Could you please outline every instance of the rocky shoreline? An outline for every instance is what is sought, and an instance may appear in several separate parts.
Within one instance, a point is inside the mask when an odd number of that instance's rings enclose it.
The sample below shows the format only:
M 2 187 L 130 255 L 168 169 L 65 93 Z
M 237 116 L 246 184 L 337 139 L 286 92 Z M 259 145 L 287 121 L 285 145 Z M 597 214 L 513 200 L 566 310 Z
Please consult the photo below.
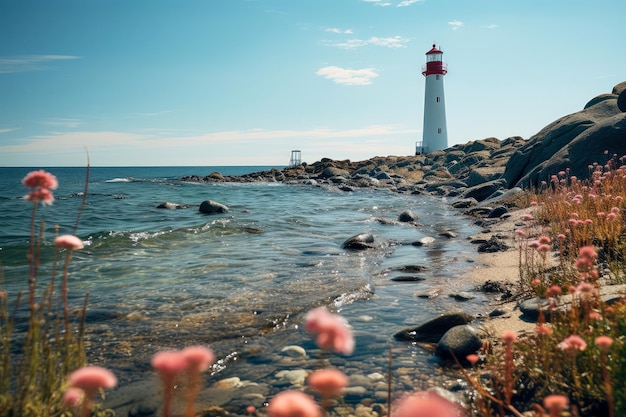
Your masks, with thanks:
M 375 157 L 365 161 L 334 160 L 326 158 L 313 163 L 233 177 L 214 172 L 208 175 L 183 177 L 181 181 L 205 183 L 236 182 L 276 182 L 321 187 L 336 192 L 353 192 L 359 189 L 385 188 L 398 193 L 449 197 L 453 206 L 472 218 L 483 229 L 471 239 L 479 253 L 478 259 L 461 279 L 475 284 L 477 289 L 488 290 L 489 285 L 504 291 L 519 279 L 519 264 L 515 232 L 529 208 L 519 209 L 514 200 L 524 201 L 525 189 L 540 186 L 542 181 L 550 182 L 551 175 L 565 170 L 581 179 L 589 177 L 588 164 L 604 163 L 613 155 L 626 155 L 626 81 L 614 87 L 610 94 L 602 94 L 589 101 L 581 111 L 555 121 L 528 140 L 516 136 L 503 140 L 493 138 L 482 139 L 424 155 Z M 534 319 L 520 308 L 519 300 L 507 301 L 505 297 L 487 316 L 476 319 L 461 312 L 451 312 L 415 328 L 399 332 L 395 338 L 417 342 L 420 337 L 433 345 L 451 341 L 462 348 L 456 352 L 462 358 L 466 348 L 475 352 L 481 345 L 477 330 L 496 338 L 509 329 L 522 334 L 533 331 Z M 217 381 L 201 393 L 200 404 L 207 404 L 200 414 L 204 416 L 220 416 L 233 414 L 251 404 L 262 408 L 271 387 L 235 377 Z M 386 414 L 387 383 L 384 374 L 364 374 L 359 368 L 350 377 L 349 387 L 344 396 L 351 404 L 333 404 L 333 412 L 339 415 L 366 417 Z M 148 416 L 157 414 L 159 400 L 156 381 L 151 380 L 129 387 L 106 404 L 120 415 Z M 276 375 L 276 385 L 305 389 L 306 369 L 312 365 L 306 351 L 301 346 L 286 346 L 278 355 L 276 362 L 285 364 L 285 369 Z M 407 362 L 399 381 L 414 390 L 418 373 Z M 451 391 L 467 389 L 467 384 L 460 383 L 457 387 L 438 389 L 441 394 L 460 401 Z M 625 288 L 615 286 L 609 290 L 611 296 L 620 297 Z M 436 326 L 437 334 L 424 334 L 426 330 Z M 433 386 L 429 381 L 422 381 L 424 389 Z M 436 350 L 447 353 L 450 344 Z M 456 328 L 455 334 L 447 337 L 448 331 Z

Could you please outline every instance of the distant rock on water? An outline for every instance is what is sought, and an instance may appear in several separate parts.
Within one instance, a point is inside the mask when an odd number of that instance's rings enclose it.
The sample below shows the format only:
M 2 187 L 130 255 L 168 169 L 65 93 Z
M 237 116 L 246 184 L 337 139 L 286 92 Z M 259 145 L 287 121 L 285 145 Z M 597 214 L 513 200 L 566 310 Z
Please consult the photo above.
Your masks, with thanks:
M 339 192 L 350 192 L 360 188 L 385 188 L 400 193 L 455 197 L 467 207 L 494 200 L 520 191 L 520 187 L 538 186 L 543 181 L 549 182 L 552 175 L 567 171 L 582 180 L 590 177 L 589 165 L 596 163 L 603 165 L 615 154 L 617 159 L 626 154 L 626 81 L 614 87 L 611 93 L 601 94 L 591 100 L 578 112 L 563 117 L 549 124 L 528 140 L 516 136 L 505 139 L 489 138 L 469 142 L 424 155 L 374 157 L 365 161 L 335 160 L 324 158 L 318 162 L 282 169 L 275 169 L 239 176 L 225 176 L 215 172 L 205 176 L 183 177 L 182 181 L 203 182 L 279 182 L 320 187 Z

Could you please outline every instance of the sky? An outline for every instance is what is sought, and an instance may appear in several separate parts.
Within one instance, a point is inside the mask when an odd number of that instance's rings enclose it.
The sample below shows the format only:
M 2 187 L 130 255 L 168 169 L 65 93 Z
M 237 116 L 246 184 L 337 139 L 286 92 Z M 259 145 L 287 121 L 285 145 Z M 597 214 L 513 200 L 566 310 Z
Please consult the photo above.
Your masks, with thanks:
M 440 47 L 449 70 L 444 80 L 449 146 L 489 137 L 531 136 L 559 117 L 581 110 L 588 101 L 626 79 L 626 57 L 621 36 L 626 3 L 621 0 L 75 0 L 0 0 L 0 166 L 85 166 L 88 154 L 91 166 L 161 166 L 288 165 L 292 149 L 301 151 L 302 161 L 312 163 L 323 158 L 361 160 L 377 156 L 412 155 L 422 136 L 425 79 L 420 70 L 433 43 Z

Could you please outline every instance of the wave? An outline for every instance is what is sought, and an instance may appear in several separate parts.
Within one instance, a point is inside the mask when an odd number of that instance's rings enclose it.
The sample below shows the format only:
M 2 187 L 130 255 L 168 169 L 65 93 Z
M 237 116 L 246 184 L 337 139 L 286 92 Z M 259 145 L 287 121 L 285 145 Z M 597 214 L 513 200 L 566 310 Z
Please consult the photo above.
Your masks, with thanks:
M 131 182 L 135 180 L 131 177 L 126 177 L 128 178 L 115 178 L 107 180 L 105 180 L 105 182 L 110 183 L 114 183 Z

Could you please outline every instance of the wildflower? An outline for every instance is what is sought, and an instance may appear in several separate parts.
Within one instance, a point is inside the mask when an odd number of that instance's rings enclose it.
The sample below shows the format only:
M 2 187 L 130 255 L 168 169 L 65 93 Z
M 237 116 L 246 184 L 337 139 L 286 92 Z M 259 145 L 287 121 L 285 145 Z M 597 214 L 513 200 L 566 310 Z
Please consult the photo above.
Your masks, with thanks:
M 536 278 L 531 281 L 531 285 L 535 287 L 539 286 L 540 284 L 541 286 L 541 282 L 540 280 Z
M 23 185 L 29 188 L 42 188 L 54 190 L 58 187 L 58 183 L 57 178 L 53 175 L 43 170 L 39 170 L 37 171 L 33 171 L 27 174 L 22 181 Z
M 151 365 L 157 372 L 163 381 L 169 381 L 178 374 L 183 371 L 188 367 L 188 363 L 187 358 L 183 355 L 181 351 L 167 350 L 165 351 L 161 351 L 154 354 L 151 360 Z
M 35 203 L 41 202 L 42 204 L 49 205 L 53 204 L 54 198 L 52 192 L 46 188 L 40 188 L 33 190 L 28 194 L 24 198 L 25 200 L 34 202 Z
M 70 386 L 76 388 L 82 389 L 88 397 L 93 393 L 102 388 L 110 389 L 116 386 L 117 380 L 113 373 L 107 369 L 97 366 L 86 366 L 71 373 L 68 380 Z
M 538 205 L 537 201 L 531 201 L 530 204 L 530 206 L 536 206 Z
M 612 221 L 616 219 L 617 216 L 616 213 L 610 212 L 612 213 L 607 214 L 606 218 L 608 221 Z
M 553 394 L 545 397 L 544 400 L 544 405 L 546 409 L 550 412 L 550 416 L 553 417 L 560 416 L 562 410 L 566 409 L 568 405 L 568 398 L 562 395 Z
M 54 243 L 57 248 L 64 248 L 70 250 L 78 250 L 84 247 L 83 241 L 79 238 L 73 235 L 63 235 L 56 237 Z
M 593 285 L 583 281 L 576 288 L 576 294 L 583 298 L 588 298 L 594 295 L 596 291 Z
M 185 348 L 181 352 L 182 356 L 186 359 L 187 365 L 188 367 L 196 369 L 199 372 L 204 372 L 213 364 L 215 360 L 215 356 L 212 350 L 202 346 L 193 346 Z
M 518 229 L 517 231 L 516 229 L 516 234 L 521 237 L 525 237 L 526 236 L 526 232 L 524 230 L 520 229 Z
M 399 400 L 395 408 L 395 413 L 391 413 L 396 417 L 456 417 L 464 415 L 462 409 L 454 403 L 433 392 L 427 391 L 420 391 L 409 395 Z
M 472 366 L 476 364 L 479 360 L 479 356 L 475 354 L 468 354 L 466 357 L 466 359 Z
M 525 221 L 529 221 L 534 220 L 534 216 L 533 218 L 532 214 L 526 214 L 523 216 L 523 220 Z
M 610 348 L 613 343 L 613 339 L 611 337 L 607 336 L 600 336 L 595 339 L 595 343 L 602 351 L 607 352 Z
M 552 333 L 552 329 L 548 326 L 544 325 L 542 325 L 541 324 L 536 326 L 536 330 L 539 335 L 548 335 Z
M 540 244 L 538 248 L 537 247 L 537 251 L 545 253 L 546 252 L 550 251 L 551 249 L 550 245 L 546 244 Z
M 288 390 L 279 393 L 268 402 L 267 411 L 270 417 L 321 417 L 321 410 L 311 397 L 299 391 L 292 390 Z
M 547 244 L 551 242 L 551 241 L 550 237 L 544 235 L 544 236 L 539 237 L 538 242 L 541 244 Z
M 246 407 L 246 410 L 247 414 L 251 415 L 255 413 L 256 411 L 256 407 L 252 405 L 250 405 Z
M 579 257 L 582 258 L 596 259 L 598 256 L 597 252 L 595 250 L 592 246 L 584 246 L 579 249 Z
M 505 331 L 503 334 L 502 338 L 505 343 L 508 344 L 512 344 L 517 338 L 516 332 L 512 331 Z
M 344 373 L 336 369 L 321 369 L 311 373 L 307 378 L 309 385 L 322 394 L 323 397 L 328 398 L 338 396 L 348 383 L 348 379 Z
M 84 391 L 79 388 L 71 387 L 63 394 L 63 404 L 67 407 L 77 407 L 82 404 L 84 395 Z
M 548 288 L 547 292 L 546 292 L 549 297 L 556 297 L 562 294 L 562 290 L 560 286 L 555 284 Z
M 591 320 L 595 320 L 593 321 L 599 320 L 602 318 L 601 314 L 595 311 L 591 311 L 590 313 L 589 311 L 588 318 Z
M 576 335 L 571 335 L 558 344 L 557 347 L 562 350 L 574 353 L 578 350 L 583 351 L 586 349 L 587 345 L 585 341 L 580 337 Z
M 338 315 L 332 314 L 325 307 L 321 307 L 308 312 L 305 318 L 305 327 L 308 331 L 317 335 L 316 342 L 321 349 L 333 350 L 333 351 L 344 354 L 351 354 L 354 349 L 354 341 L 352 333 L 345 319 Z

